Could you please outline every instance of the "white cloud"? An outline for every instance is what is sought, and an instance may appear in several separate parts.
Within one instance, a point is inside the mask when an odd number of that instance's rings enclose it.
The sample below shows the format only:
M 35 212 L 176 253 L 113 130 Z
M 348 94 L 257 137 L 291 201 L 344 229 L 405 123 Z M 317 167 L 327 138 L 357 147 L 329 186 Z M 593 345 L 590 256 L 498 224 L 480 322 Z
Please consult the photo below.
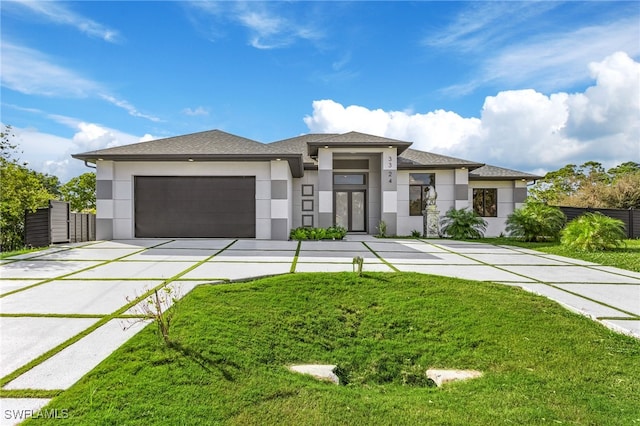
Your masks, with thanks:
M 102 89 L 99 84 L 83 77 L 73 71 L 51 63 L 49 59 L 39 51 L 7 42 L 3 40 L 1 46 L 2 57 L 1 72 L 1 85 L 12 90 L 31 95 L 70 97 L 86 97 Z
M 54 135 L 40 131 L 34 128 L 18 128 L 14 126 L 13 129 L 19 149 L 23 151 L 21 158 L 28 161 L 29 167 L 37 171 L 57 176 L 64 183 L 73 177 L 89 171 L 82 161 L 71 158 L 71 155 L 94 150 L 139 142 L 143 139 L 154 138 L 150 135 L 146 135 L 142 138 L 96 124 L 76 120 L 65 116 L 63 122 L 73 128 L 74 134 L 68 138 Z
M 111 104 L 127 111 L 131 116 L 143 118 L 156 122 L 161 121 L 158 117 L 148 114 L 142 113 L 128 101 L 119 98 L 109 93 L 109 90 L 99 83 L 86 78 L 74 71 L 52 63 L 51 59 L 39 51 L 2 40 L 0 48 L 2 55 L 0 82 L 2 86 L 15 91 L 30 95 L 35 95 L 68 98 L 84 98 L 93 97 L 102 99 Z
M 291 14 L 286 5 L 282 6 L 276 3 L 250 2 L 224 2 L 192 1 L 187 4 L 196 11 L 209 17 L 214 17 L 221 23 L 229 20 L 244 27 L 248 32 L 249 45 L 258 49 L 272 49 L 285 47 L 293 44 L 299 40 L 317 40 L 323 37 L 323 33 L 317 29 L 315 24 L 311 20 L 305 23 L 300 16 L 294 16 L 288 17 L 287 14 Z M 216 39 L 220 37 L 221 30 L 218 25 L 206 30 Z M 193 17 L 194 22 L 200 27 L 199 20 Z
M 465 95 L 482 86 L 491 85 L 512 88 L 535 88 L 540 91 L 550 92 L 589 82 L 587 65 L 617 51 L 624 51 L 633 58 L 640 54 L 640 29 L 637 16 L 637 8 L 630 8 L 621 3 L 616 4 L 617 9 L 610 9 L 610 15 L 617 17 L 602 18 L 598 24 L 590 24 L 578 21 L 566 21 L 563 14 L 552 10 L 561 7 L 573 7 L 559 2 L 475 2 L 464 8 L 458 15 L 453 17 L 450 25 L 433 32 L 437 35 L 427 37 L 424 41 L 425 46 L 448 52 L 462 52 L 472 74 L 468 75 L 466 80 L 442 89 L 443 93 L 451 95 Z M 605 11 L 594 4 L 594 14 Z
M 640 65 L 624 53 L 618 52 L 590 65 L 591 75 L 596 83 L 583 92 L 574 94 L 560 93 L 546 95 L 530 89 L 526 90 L 503 91 L 486 98 L 480 118 L 465 118 L 454 112 L 438 110 L 424 114 L 396 111 L 372 110 L 358 105 L 344 106 L 332 100 L 313 101 L 313 114 L 303 119 L 311 132 L 344 133 L 352 130 L 414 142 L 414 148 L 536 173 L 557 169 L 568 163 L 582 163 L 590 160 L 599 161 L 608 168 L 625 161 L 640 161 L 640 98 Z
M 6 2 L 2 9 L 6 9 L 7 5 L 19 5 L 33 13 L 57 24 L 75 27 L 77 30 L 90 36 L 102 39 L 108 42 L 119 42 L 122 38 L 117 31 L 76 13 L 68 8 L 65 4 L 58 2 L 48 1 L 14 0 L 10 2 Z
M 194 109 L 190 108 L 186 108 L 182 110 L 183 114 L 190 116 L 209 116 L 209 112 L 205 107 L 199 106 Z

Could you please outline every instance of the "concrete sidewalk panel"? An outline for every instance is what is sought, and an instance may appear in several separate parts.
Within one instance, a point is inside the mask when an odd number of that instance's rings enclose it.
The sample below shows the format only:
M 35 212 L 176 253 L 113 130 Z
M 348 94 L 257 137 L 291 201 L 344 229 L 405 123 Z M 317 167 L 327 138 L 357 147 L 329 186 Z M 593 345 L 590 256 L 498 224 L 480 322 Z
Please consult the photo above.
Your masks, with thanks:
M 558 302 L 568 307 L 575 312 L 594 318 L 599 317 L 626 317 L 628 315 L 620 311 L 581 297 L 571 294 L 557 288 L 544 284 L 530 284 L 522 283 L 522 288 L 533 293 L 541 295 Z
M 99 320 L 94 318 L 54 318 L 32 317 L 0 317 L 0 349 L 2 362 L 0 364 L 0 377 L 3 377 L 29 362 L 87 328 Z
M 89 249 L 94 248 L 98 249 L 107 248 L 124 248 L 141 249 L 165 244 L 172 240 L 166 239 L 133 239 L 131 240 L 118 240 L 102 241 L 87 247 Z
M 313 272 L 354 272 L 354 267 L 352 263 L 302 263 L 300 262 L 296 264 L 296 273 Z M 385 264 L 381 263 L 369 263 L 365 262 L 363 265 L 363 271 L 376 272 L 394 272 L 391 268 Z
M 287 251 L 290 250 L 295 251 L 298 245 L 298 241 L 265 240 L 239 240 L 228 249 L 230 250 L 269 251 L 274 250 L 278 251 L 283 250 Z
M 368 247 L 377 252 L 379 251 L 390 252 L 404 252 L 408 253 L 423 252 L 413 247 L 419 245 L 424 245 L 424 243 L 415 242 L 414 244 L 406 244 L 400 243 L 393 241 L 387 242 L 375 242 L 367 243 Z
M 43 280 L 4 280 L 0 279 L 0 294 L 4 294 L 21 288 L 27 287 L 42 281 Z M 0 301 L 0 312 L 2 312 L 2 304 Z
M 79 249 L 59 251 L 39 257 L 38 260 L 99 260 L 106 261 L 111 260 L 132 254 L 141 249 L 138 248 L 116 249 L 79 248 Z
M 100 264 L 100 262 L 94 261 L 57 261 L 37 260 L 25 260 L 7 264 L 0 266 L 0 278 L 7 278 L 42 279 L 56 278 L 65 275 Z
M 147 325 L 144 321 L 126 324 L 122 320 L 114 319 L 99 328 L 32 369 L 23 374 L 6 385 L 4 389 L 40 389 L 51 390 L 68 388 L 95 367 L 121 345 Z
M 474 246 L 460 246 L 439 244 L 437 245 L 441 247 L 461 254 L 476 254 L 480 253 L 493 254 L 513 254 L 514 250 L 509 249 L 492 245 L 478 244 Z
M 594 284 L 557 284 L 558 287 L 607 304 L 616 308 L 621 309 L 634 314 L 640 316 L 640 282 L 638 285 Z M 609 315 L 612 316 L 622 316 L 620 315 Z
M 501 267 L 509 271 L 527 276 L 533 279 L 548 283 L 640 283 L 638 279 L 630 277 L 622 276 L 581 266 L 554 266 L 548 265 L 544 267 L 535 266 L 531 265 L 527 266 L 516 266 L 506 265 Z
M 596 266 L 592 268 L 595 269 L 607 272 L 613 273 L 630 277 L 636 278 L 640 281 L 640 273 L 609 266 Z
M 166 243 L 157 248 L 178 249 L 201 249 L 220 250 L 226 247 L 235 241 L 234 239 L 184 239 L 180 240 L 174 240 Z
M 323 241 L 302 241 L 300 251 L 323 251 L 346 252 L 348 253 L 366 250 L 366 247 L 360 242 L 338 241 L 328 240 Z
M 44 249 L 35 251 L 21 254 L 8 257 L 5 259 L 12 260 L 25 260 L 34 258 L 38 258 L 44 255 L 51 254 L 62 251 L 67 251 L 68 249 L 67 247 L 55 246 Z
M 446 265 L 481 265 L 481 263 L 475 260 L 456 254 L 444 252 L 443 253 L 429 254 L 425 253 L 427 257 L 398 255 L 397 253 L 378 253 L 388 262 L 394 264 L 433 265 L 431 264 Z
M 408 241 L 406 242 L 398 242 L 399 244 L 411 249 L 422 252 L 429 253 L 449 253 L 449 251 L 437 246 L 423 242 L 419 241 Z
M 610 328 L 618 332 L 629 335 L 633 336 L 640 339 L 640 320 L 602 320 L 601 322 Z
M 291 267 L 291 263 L 235 263 L 213 262 L 208 262 L 199 266 L 182 277 L 184 279 L 200 279 L 207 280 L 222 279 L 237 280 L 270 275 L 276 275 L 289 273 Z
M 444 265 L 421 265 L 395 264 L 396 267 L 403 272 L 414 272 L 452 277 L 472 280 L 485 281 L 503 281 L 526 282 L 526 278 L 490 266 L 482 265 L 456 265 L 455 267 Z
M 522 254 L 515 253 L 507 254 L 468 253 L 467 256 L 484 263 L 499 265 L 568 265 L 565 263 L 542 256 L 531 255 L 522 253 Z
M 131 256 L 127 257 L 126 261 L 155 261 L 159 262 L 168 261 L 183 261 L 196 262 L 201 261 L 219 252 L 219 249 L 188 249 L 166 248 L 151 248 Z
M 370 251 L 366 250 L 363 246 L 360 250 L 356 250 L 347 252 L 339 251 L 325 251 L 303 250 L 300 251 L 298 256 L 299 260 L 302 259 L 313 258 L 317 259 L 320 258 L 327 258 L 342 259 L 340 261 L 351 262 L 354 257 L 362 257 L 366 259 L 375 259 L 378 257 Z
M 88 279 L 99 279 L 103 278 L 122 279 L 134 278 L 147 279 L 167 279 L 172 277 L 187 269 L 191 266 L 191 262 L 181 262 L 127 261 L 118 261 L 94 268 L 71 276 L 71 278 Z
M 579 259 L 571 258 L 550 254 L 543 253 L 539 253 L 539 255 L 547 258 L 559 261 L 565 263 L 573 265 L 592 266 L 599 266 L 598 264 L 591 262 L 586 261 Z
M 227 250 L 217 255 L 213 260 L 222 260 L 259 261 L 266 262 L 270 261 L 283 262 L 292 262 L 295 255 L 295 250 L 283 251 L 285 250 L 267 250 L 263 251 L 253 250 Z
M 71 314 L 92 314 L 105 315 L 110 314 L 127 303 L 127 296 L 131 301 L 143 294 L 148 290 L 162 283 L 162 281 L 114 281 L 110 280 L 98 281 L 59 280 L 50 282 L 30 289 L 7 296 L 2 299 L 2 313 Z

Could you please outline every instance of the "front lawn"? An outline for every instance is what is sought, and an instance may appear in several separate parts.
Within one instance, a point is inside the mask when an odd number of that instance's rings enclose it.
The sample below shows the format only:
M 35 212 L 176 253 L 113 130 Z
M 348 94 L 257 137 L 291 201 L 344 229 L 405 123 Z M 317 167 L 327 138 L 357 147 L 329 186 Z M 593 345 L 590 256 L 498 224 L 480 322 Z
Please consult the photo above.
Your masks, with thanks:
M 199 286 L 180 302 L 171 333 L 176 345 L 165 348 L 153 324 L 138 334 L 74 386 L 54 399 L 47 409 L 67 409 L 70 419 L 53 419 L 54 424 L 117 424 L 140 425 L 164 424 L 293 425 L 388 425 L 587 424 L 628 425 L 640 421 L 640 341 L 617 334 L 586 318 L 570 312 L 549 300 L 509 286 L 409 273 L 365 273 L 361 278 L 351 273 L 328 274 L 289 274 L 245 283 Z M 287 371 L 286 365 L 306 363 L 337 364 L 351 383 L 340 387 Z M 481 370 L 484 377 L 439 388 L 428 386 L 422 374 L 429 367 Z
M 474 240 L 493 244 L 517 246 L 528 248 L 551 254 L 574 258 L 596 263 L 608 266 L 612 266 L 633 271 L 640 272 L 640 240 L 636 239 L 630 239 L 624 240 L 625 247 L 606 251 L 601 251 L 585 252 L 573 250 L 565 247 L 556 242 L 544 242 L 540 243 L 530 242 L 524 242 L 511 238 L 485 238 L 481 240 Z

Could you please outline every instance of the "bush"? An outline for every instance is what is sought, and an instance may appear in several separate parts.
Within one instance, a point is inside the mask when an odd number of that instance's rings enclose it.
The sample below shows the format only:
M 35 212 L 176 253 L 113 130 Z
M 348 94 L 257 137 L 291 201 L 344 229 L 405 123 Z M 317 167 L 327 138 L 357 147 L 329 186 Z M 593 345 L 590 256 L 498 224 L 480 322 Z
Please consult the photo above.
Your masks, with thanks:
M 623 246 L 626 235 L 624 223 L 617 219 L 611 218 L 600 213 L 586 213 L 571 221 L 562 232 L 561 237 L 561 244 L 569 248 L 580 251 L 595 251 L 612 249 Z
M 524 207 L 517 209 L 509 215 L 506 221 L 506 230 L 510 236 L 526 241 L 557 240 L 566 221 L 566 217 L 559 208 L 550 206 L 546 204 L 538 202 L 528 202 Z
M 326 228 L 320 228 L 300 227 L 291 230 L 289 238 L 293 240 L 319 240 L 326 239 L 339 240 L 343 239 L 347 232 L 345 228 L 337 226 Z
M 441 232 L 455 239 L 469 239 L 482 238 L 486 230 L 487 222 L 481 217 L 476 214 L 473 210 L 467 209 L 458 209 L 452 208 L 447 211 L 445 215 L 441 220 Z

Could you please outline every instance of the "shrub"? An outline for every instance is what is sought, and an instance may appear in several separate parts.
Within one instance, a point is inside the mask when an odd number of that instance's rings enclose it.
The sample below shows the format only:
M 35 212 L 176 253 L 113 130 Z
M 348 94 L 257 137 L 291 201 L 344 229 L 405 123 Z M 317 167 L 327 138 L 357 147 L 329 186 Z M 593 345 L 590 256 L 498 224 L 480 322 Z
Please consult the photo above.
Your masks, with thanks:
M 422 237 L 422 233 L 419 231 L 414 229 L 414 230 L 411 231 L 411 236 L 414 238 L 418 238 Z
M 289 237 L 293 240 L 313 240 L 332 239 L 339 240 L 343 239 L 347 232 L 347 230 L 339 225 L 327 228 L 320 228 L 300 227 L 291 230 Z
M 524 207 L 517 209 L 509 215 L 506 221 L 506 230 L 510 236 L 526 241 L 557 240 L 566 221 L 566 217 L 559 208 L 550 206 L 546 204 L 538 202 L 529 202 Z
M 378 228 L 379 234 L 378 232 L 378 237 L 382 238 L 386 237 L 386 234 L 387 226 L 385 221 L 381 220 L 379 223 Z
M 467 209 L 458 209 L 452 208 L 447 211 L 445 215 L 441 220 L 441 232 L 455 239 L 467 239 L 482 238 L 486 230 L 487 222 L 481 217 L 476 214 L 473 210 Z
M 617 219 L 611 218 L 600 213 L 586 213 L 571 221 L 562 232 L 561 237 L 561 244 L 569 248 L 580 251 L 594 251 L 612 249 L 623 246 L 626 236 L 624 223 Z

